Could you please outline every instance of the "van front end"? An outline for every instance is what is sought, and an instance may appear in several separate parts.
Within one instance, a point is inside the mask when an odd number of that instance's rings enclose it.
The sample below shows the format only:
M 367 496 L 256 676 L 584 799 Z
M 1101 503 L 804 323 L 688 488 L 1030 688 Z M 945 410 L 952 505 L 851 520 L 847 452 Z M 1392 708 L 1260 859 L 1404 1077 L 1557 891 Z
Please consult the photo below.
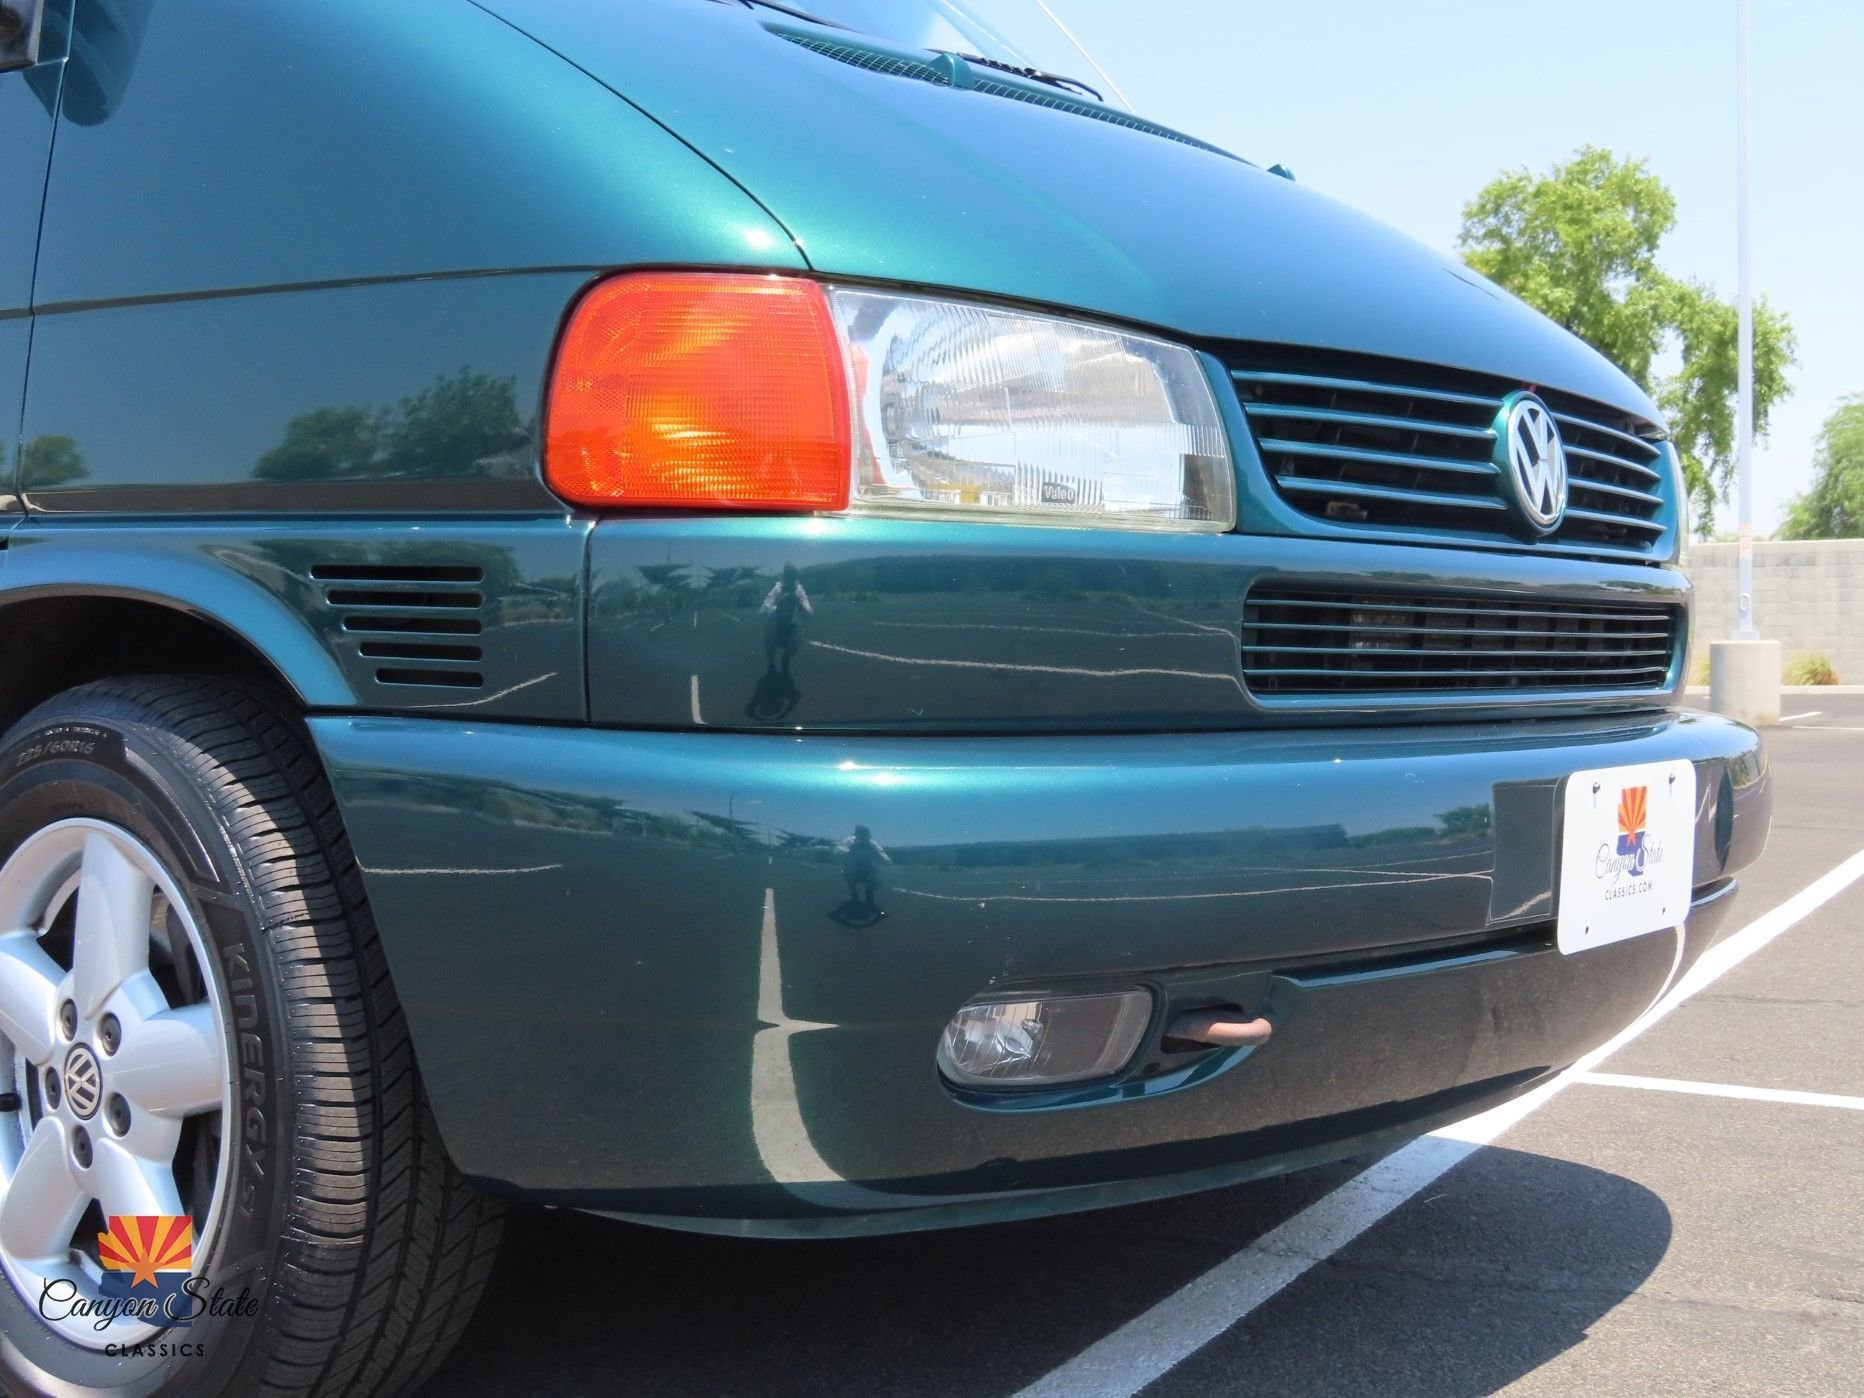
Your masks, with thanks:
M 889 1231 L 1096 1207 L 1273 1173 L 1395 1142 L 1528 1089 L 1629 1025 L 1710 945 L 1769 826 L 1766 760 L 1752 731 L 1649 695 L 1547 689 L 1368 692 L 1440 651 L 1554 652 L 1611 672 L 1627 647 L 1585 638 L 1602 614 L 1683 637 L 1687 585 L 1669 569 L 1362 543 L 870 520 L 685 518 L 602 522 L 591 536 L 593 702 L 615 720 L 605 728 L 546 727 L 439 717 L 327 716 L 311 722 L 359 856 L 441 1129 L 462 1169 L 487 1190 L 688 1228 L 778 1235 Z M 1573 911 L 1645 882 L 1618 853 L 1617 790 L 1601 812 L 1589 773 L 1660 773 L 1668 790 L 1680 764 L 1690 790 L 1645 851 L 1687 872 L 1641 935 L 1576 947 Z M 1261 694 L 1246 644 L 1275 616 L 1318 614 L 1275 645 L 1325 638 L 1327 693 Z M 794 653 L 766 654 L 767 600 L 790 573 L 811 603 Z M 1176 1037 L 1199 1013 L 1270 1031 L 1231 1045 Z M 1566 831 L 1585 831 L 1587 888 L 1561 886 Z M 795 698 L 786 714 L 760 708 L 774 689 Z
M 1683 707 L 1691 608 L 1683 463 L 1650 396 L 1591 348 L 1461 265 L 1295 183 L 1020 60 L 955 3 L 860 0 L 0 0 L 0 398 L 19 407 L 0 515 L 0 1388 L 85 1395 L 405 1395 L 432 1377 L 488 1287 L 508 1204 L 538 1203 L 717 1233 L 822 1236 L 1026 1218 L 1205 1188 L 1382 1148 L 1532 1089 L 1638 1020 L 1713 943 L 1769 828 L 1768 762 L 1754 731 Z

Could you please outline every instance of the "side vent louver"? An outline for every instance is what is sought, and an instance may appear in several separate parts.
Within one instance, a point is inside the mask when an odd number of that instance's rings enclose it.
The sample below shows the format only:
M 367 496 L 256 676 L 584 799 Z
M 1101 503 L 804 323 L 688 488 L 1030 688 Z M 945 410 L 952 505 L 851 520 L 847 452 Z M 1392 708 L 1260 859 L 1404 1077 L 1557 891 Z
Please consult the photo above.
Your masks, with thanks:
M 324 599 L 378 684 L 399 688 L 413 686 L 468 690 L 483 688 L 482 649 L 477 639 L 482 629 L 483 571 L 479 566 L 441 565 L 321 564 L 311 567 L 310 578 L 322 588 Z

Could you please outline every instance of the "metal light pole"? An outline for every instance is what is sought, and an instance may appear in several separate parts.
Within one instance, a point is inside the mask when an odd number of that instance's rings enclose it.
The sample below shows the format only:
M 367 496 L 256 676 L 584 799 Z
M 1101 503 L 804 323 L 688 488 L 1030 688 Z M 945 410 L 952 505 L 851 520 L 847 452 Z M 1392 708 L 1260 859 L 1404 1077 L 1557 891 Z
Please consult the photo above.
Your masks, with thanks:
M 1737 40 L 1737 172 L 1738 344 L 1737 463 L 1738 539 L 1737 552 L 1737 620 L 1733 638 L 1710 643 L 1710 704 L 1713 709 L 1757 726 L 1779 722 L 1781 682 L 1780 642 L 1760 639 L 1754 618 L 1754 552 L 1752 488 L 1754 421 L 1753 386 L 1753 327 L 1750 256 L 1750 0 L 1736 0 Z
M 1736 639 L 1758 639 L 1753 606 L 1753 479 L 1752 447 L 1754 435 L 1753 372 L 1753 317 L 1751 283 L 1750 207 L 1751 123 L 1750 84 L 1750 0 L 1736 0 L 1737 38 L 1736 88 L 1737 116 L 1738 399 L 1737 404 L 1737 479 L 1738 515 Z

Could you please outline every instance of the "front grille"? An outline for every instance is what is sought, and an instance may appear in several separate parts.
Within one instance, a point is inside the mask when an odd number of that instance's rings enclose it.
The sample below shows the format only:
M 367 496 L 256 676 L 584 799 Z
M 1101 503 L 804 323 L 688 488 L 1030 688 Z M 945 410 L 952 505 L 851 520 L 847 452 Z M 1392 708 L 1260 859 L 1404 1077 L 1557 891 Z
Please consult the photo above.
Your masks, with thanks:
M 1562 525 L 1543 540 L 1523 531 L 1510 504 L 1513 486 L 1496 463 L 1496 420 L 1505 393 L 1522 386 L 1489 377 L 1415 366 L 1349 364 L 1289 367 L 1285 354 L 1269 362 L 1232 362 L 1232 377 L 1270 479 L 1281 499 L 1308 516 L 1373 534 L 1446 532 L 1559 551 L 1647 556 L 1669 531 L 1665 497 L 1671 488 L 1651 425 L 1583 399 L 1541 390 L 1560 427 L 1569 468 L 1570 500 Z
M 1485 691 L 1654 691 L 1666 685 L 1675 657 L 1679 616 L 1675 607 L 1515 599 L 1511 596 L 1276 586 L 1254 588 L 1246 600 L 1241 665 L 1247 686 L 1257 697 L 1366 696 Z

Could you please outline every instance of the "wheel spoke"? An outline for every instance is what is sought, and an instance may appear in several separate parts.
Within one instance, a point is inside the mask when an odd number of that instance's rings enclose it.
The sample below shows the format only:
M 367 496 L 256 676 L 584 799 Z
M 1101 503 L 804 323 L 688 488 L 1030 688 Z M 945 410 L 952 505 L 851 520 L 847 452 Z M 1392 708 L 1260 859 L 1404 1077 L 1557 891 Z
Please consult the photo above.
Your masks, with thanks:
M 160 1013 L 125 1026 L 121 1048 L 109 1063 L 109 1079 L 112 1087 L 127 1098 L 132 1108 L 180 1118 L 221 1107 L 224 1093 L 223 1049 L 210 1005 L 198 1004 Z
M 155 887 L 153 880 L 116 842 L 100 832 L 92 832 L 85 841 L 78 895 L 73 977 L 79 1014 L 89 1017 L 97 1013 L 111 993 L 132 976 L 147 969 L 151 920 Z
M 23 1260 L 60 1259 L 67 1252 L 73 1233 L 89 1199 L 71 1164 L 61 1125 L 51 1120 L 42 1120 L 32 1133 L 0 1203 L 0 1243 L 12 1257 Z
M 93 1187 L 105 1216 L 176 1215 L 183 1213 L 170 1161 L 145 1158 L 133 1153 L 120 1141 L 104 1138 L 96 1140 L 94 1161 L 91 1172 Z
M 57 1042 L 55 1025 L 58 988 L 65 972 L 39 947 L 35 932 L 23 931 L 0 936 L 0 1033 L 12 1042 L 31 1064 L 43 1065 L 49 1061 Z

